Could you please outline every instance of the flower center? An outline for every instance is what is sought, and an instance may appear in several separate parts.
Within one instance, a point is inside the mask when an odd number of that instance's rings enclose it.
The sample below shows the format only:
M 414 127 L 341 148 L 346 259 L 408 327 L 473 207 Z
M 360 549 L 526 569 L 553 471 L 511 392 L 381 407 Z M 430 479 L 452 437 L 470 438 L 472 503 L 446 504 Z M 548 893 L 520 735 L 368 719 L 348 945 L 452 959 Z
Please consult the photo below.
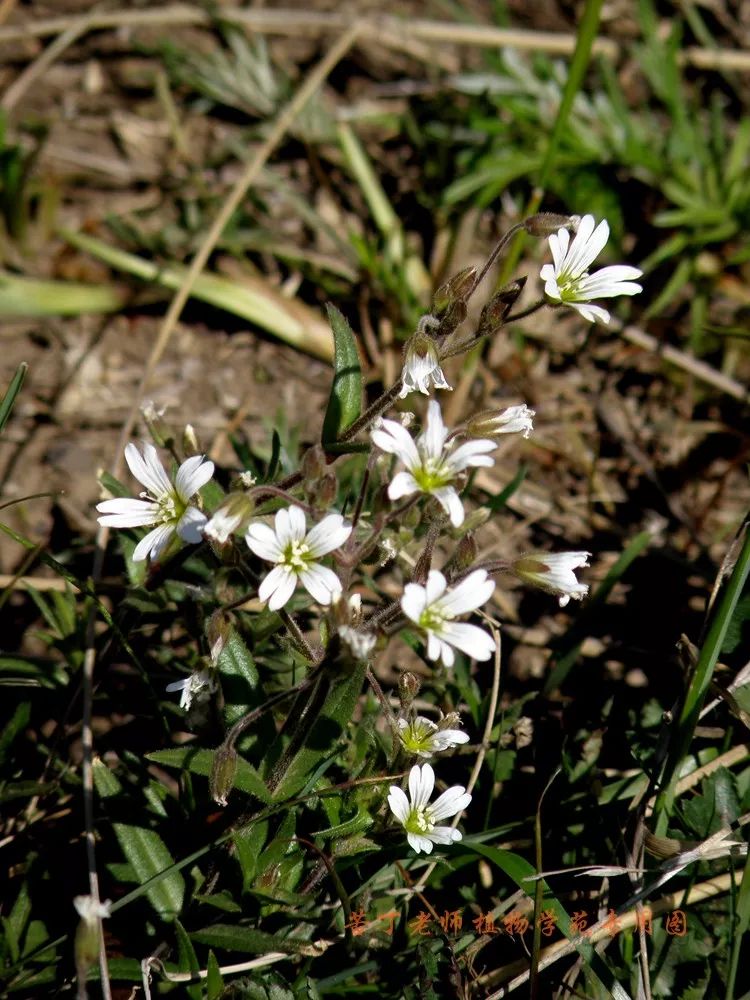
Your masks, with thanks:
M 177 523 L 182 517 L 187 507 L 187 503 L 180 498 L 176 493 L 166 493 L 154 501 L 158 511 L 159 519 L 161 523 Z
M 414 752 L 430 750 L 432 746 L 432 737 L 437 728 L 421 721 L 414 721 L 403 731 L 401 739 L 405 749 Z
M 579 297 L 579 285 L 582 279 L 587 277 L 589 273 L 579 274 L 575 274 L 569 271 L 563 271 L 556 279 L 557 286 L 561 301 L 577 301 Z
M 284 551 L 283 563 L 293 571 L 298 574 L 305 570 L 308 564 L 311 560 L 309 545 L 303 540 L 292 540 L 287 545 Z
M 433 605 L 425 608 L 421 613 L 419 619 L 419 624 L 423 629 L 437 633 L 441 631 L 446 621 L 451 620 L 452 616 L 445 612 L 440 606 Z
M 453 477 L 452 471 L 444 461 L 442 456 L 436 457 L 421 455 L 421 465 L 412 471 L 413 477 L 423 492 L 429 493 L 450 483 Z
M 412 808 L 404 825 L 407 832 L 424 835 L 432 831 L 435 825 L 428 809 L 418 809 Z

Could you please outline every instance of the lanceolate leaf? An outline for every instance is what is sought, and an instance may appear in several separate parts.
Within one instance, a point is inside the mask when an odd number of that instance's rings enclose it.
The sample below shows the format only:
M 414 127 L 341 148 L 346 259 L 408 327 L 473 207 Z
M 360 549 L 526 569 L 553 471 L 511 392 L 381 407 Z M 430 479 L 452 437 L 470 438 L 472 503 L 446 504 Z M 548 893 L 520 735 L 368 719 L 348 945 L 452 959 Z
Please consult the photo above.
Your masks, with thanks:
M 174 860 L 160 836 L 155 831 L 141 827 L 115 823 L 113 828 L 124 854 L 137 877 L 139 884 L 143 884 L 174 864 Z M 171 919 L 181 911 L 186 883 L 179 871 L 175 871 L 146 890 L 147 897 L 156 911 L 165 919 Z
M 185 768 L 191 772 L 207 777 L 211 774 L 213 763 L 214 751 L 191 748 L 179 748 L 154 752 L 147 755 L 147 759 L 168 766 L 176 767 L 181 769 Z M 239 758 L 237 762 L 237 768 L 234 780 L 233 787 L 252 795 L 265 802 L 270 802 L 270 796 L 265 785 L 253 767 L 245 759 Z
M 244 642 L 235 629 L 232 629 L 218 658 L 218 664 L 225 704 L 224 715 L 225 724 L 229 727 L 259 703 L 259 681 L 258 672 L 252 655 Z
M 206 987 L 207 1000 L 220 1000 L 224 992 L 224 984 L 219 965 L 213 951 L 209 951 L 207 966 Z
M 178 947 L 177 961 L 179 972 L 197 974 L 200 968 L 191 940 L 179 920 L 175 920 L 175 929 Z M 184 984 L 185 994 L 191 1000 L 202 1000 L 203 993 L 201 984 L 197 982 L 191 985 Z
M 293 752 L 288 747 L 275 769 L 271 781 L 273 788 L 273 799 L 278 802 L 296 795 L 318 774 L 321 763 L 335 750 L 337 741 L 347 727 L 362 687 L 366 666 L 364 662 L 359 664 L 345 680 L 333 680 L 319 709 L 311 709 L 314 718 L 308 718 L 308 713 L 304 713 L 300 721 L 300 728 L 303 732 L 301 741 L 292 740 Z M 315 691 L 310 697 L 315 698 Z
M 244 926 L 217 924 L 191 933 L 193 941 L 229 951 L 238 951 L 253 954 L 260 954 L 274 951 L 289 954 L 297 954 L 310 947 L 308 941 L 293 938 L 286 934 L 275 935 Z
M 360 365 L 355 336 L 347 320 L 336 307 L 329 302 L 326 307 L 334 336 L 334 377 L 322 431 L 322 442 L 324 446 L 335 443 L 340 435 L 358 418 L 361 412 L 362 396 L 362 382 Z

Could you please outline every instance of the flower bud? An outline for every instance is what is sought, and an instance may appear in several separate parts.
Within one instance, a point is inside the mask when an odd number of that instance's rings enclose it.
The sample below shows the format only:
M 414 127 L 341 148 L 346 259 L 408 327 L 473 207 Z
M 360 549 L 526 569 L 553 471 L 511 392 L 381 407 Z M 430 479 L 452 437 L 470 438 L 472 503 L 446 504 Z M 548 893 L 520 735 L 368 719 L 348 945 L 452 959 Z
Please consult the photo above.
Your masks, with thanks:
M 379 540 L 378 547 L 378 555 L 379 565 L 381 568 L 396 558 L 398 554 L 398 547 L 393 537 L 389 535 L 385 535 Z
M 256 485 L 257 479 L 251 471 L 245 470 L 239 474 L 237 484 L 239 488 L 247 490 Z
M 567 229 L 572 232 L 576 231 L 580 216 L 569 216 L 552 213 L 537 213 L 524 220 L 523 225 L 526 232 L 535 237 L 547 237 L 556 233 L 561 229 Z
M 437 318 L 443 316 L 454 303 L 464 301 L 466 297 L 473 288 L 478 270 L 476 266 L 471 266 L 460 271 L 437 289 L 433 297 L 432 311 Z
M 254 513 L 255 504 L 252 498 L 245 493 L 234 492 L 229 493 L 205 526 L 204 533 L 207 537 L 218 544 L 226 544 L 232 534 L 239 533 L 244 533 Z
M 533 428 L 532 420 L 535 415 L 535 411 L 528 408 L 524 403 L 501 410 L 485 410 L 475 415 L 468 420 L 466 426 L 466 432 L 469 437 L 481 439 L 496 438 L 503 434 L 512 433 L 520 433 L 527 439 Z
M 206 627 L 206 633 L 209 647 L 210 657 L 213 664 L 215 665 L 231 633 L 233 625 L 231 617 L 227 613 L 222 610 L 217 610 L 210 615 Z
M 347 648 L 353 658 L 358 661 L 363 661 L 368 660 L 376 644 L 377 638 L 375 634 L 354 628 L 348 625 L 344 625 L 339 628 L 339 635 L 342 642 Z
M 335 501 L 338 490 L 338 483 L 336 475 L 333 470 L 329 470 L 319 481 L 312 501 L 315 507 L 326 512 Z
M 210 778 L 210 793 L 217 805 L 226 806 L 228 801 L 228 796 L 233 786 L 236 773 L 238 756 L 234 747 L 222 745 L 215 753 Z
M 461 726 L 461 719 L 459 713 L 455 712 L 450 712 L 439 720 L 437 725 L 438 731 L 457 729 Z
M 153 400 L 147 400 L 142 405 L 140 409 L 143 420 L 155 445 L 159 447 L 165 447 L 167 441 L 171 438 L 171 434 L 168 429 L 163 419 L 166 410 L 165 406 L 157 408 Z
M 76 969 L 80 982 L 85 982 L 87 972 L 97 961 L 99 954 L 100 930 L 100 921 L 105 918 L 109 918 L 111 901 L 97 902 L 91 895 L 81 895 L 74 898 L 74 905 L 81 919 L 76 930 L 74 946 Z
M 566 606 L 571 598 L 581 600 L 588 592 L 588 585 L 580 584 L 575 577 L 574 569 L 588 566 L 591 553 L 585 552 L 570 552 L 557 554 L 535 553 L 527 554 L 514 561 L 509 567 L 510 571 L 525 582 L 557 596 L 561 607 Z
M 521 716 L 513 726 L 513 732 L 517 749 L 522 749 L 532 744 L 534 736 L 534 723 L 532 718 L 527 716 Z
M 313 444 L 304 454 L 301 459 L 300 468 L 303 478 L 307 481 L 314 481 L 321 477 L 326 471 L 327 465 L 325 452 L 320 444 Z
M 457 545 L 450 563 L 451 573 L 453 577 L 473 565 L 476 560 L 478 552 L 478 547 L 473 532 L 468 532 L 462 537 Z
M 350 619 L 350 624 L 356 627 L 360 624 L 363 618 L 362 596 L 358 592 L 350 596 L 348 600 L 348 604 Z
M 196 432 L 194 428 L 191 424 L 186 424 L 183 433 L 183 439 L 182 443 L 184 452 L 188 455 L 200 454 L 202 450 L 199 444 Z
M 476 335 L 478 337 L 492 336 L 501 328 L 511 309 L 521 294 L 526 283 L 526 277 L 522 277 L 511 282 L 498 291 L 486 304 L 481 313 Z
M 411 705 L 418 695 L 421 687 L 421 683 L 415 674 L 406 671 L 400 675 L 398 692 L 402 709 L 405 713 L 409 711 Z
M 441 318 L 439 334 L 442 340 L 451 335 L 466 318 L 468 314 L 468 309 L 466 303 L 462 300 L 455 300 L 446 310 Z

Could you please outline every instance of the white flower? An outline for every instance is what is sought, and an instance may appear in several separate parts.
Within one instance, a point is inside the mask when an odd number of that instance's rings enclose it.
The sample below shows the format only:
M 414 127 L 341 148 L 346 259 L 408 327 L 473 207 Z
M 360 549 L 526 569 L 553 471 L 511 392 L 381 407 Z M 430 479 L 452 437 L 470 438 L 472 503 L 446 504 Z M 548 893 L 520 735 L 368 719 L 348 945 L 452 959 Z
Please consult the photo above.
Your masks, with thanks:
M 358 660 L 367 660 L 375 646 L 377 638 L 375 634 L 354 628 L 348 625 L 341 625 L 338 630 L 339 635 L 349 648 L 353 656 Z
M 420 715 L 408 721 L 402 718 L 398 720 L 399 733 L 400 739 L 406 751 L 424 757 L 429 757 L 438 752 L 444 751 L 469 741 L 469 735 L 459 729 L 441 728 L 430 720 Z
M 192 700 L 201 698 L 205 688 L 207 693 L 212 693 L 216 688 L 216 683 L 208 671 L 197 671 L 178 681 L 170 683 L 166 687 L 167 692 L 181 691 L 180 707 L 187 711 L 191 708 Z
M 406 585 L 401 601 L 401 607 L 405 615 L 427 633 L 427 655 L 430 660 L 441 660 L 447 668 L 453 665 L 455 658 L 453 646 L 477 660 L 485 660 L 490 658 L 495 649 L 494 639 L 478 626 L 453 621 L 455 617 L 478 608 L 485 604 L 494 591 L 495 583 L 489 579 L 486 570 L 477 570 L 473 572 L 452 589 L 448 589 L 444 575 L 435 569 L 429 573 L 426 586 L 410 583 Z
M 560 607 L 566 606 L 571 598 L 580 600 L 588 594 L 588 586 L 577 581 L 574 570 L 583 567 L 587 567 L 591 552 L 569 552 L 557 554 L 531 553 L 516 560 L 512 565 L 512 571 L 521 579 L 559 597 Z
M 474 437 L 492 437 L 510 433 L 520 433 L 527 439 L 533 429 L 533 418 L 536 413 L 525 404 L 520 404 L 498 411 L 489 410 L 478 413 L 468 421 L 467 426 L 468 433 Z
M 434 496 L 445 510 L 454 526 L 459 526 L 464 521 L 464 510 L 453 483 L 468 466 L 491 466 L 495 462 L 486 452 L 494 450 L 496 444 L 489 440 L 470 440 L 453 450 L 453 442 L 446 443 L 449 433 L 443 422 L 439 402 L 430 400 L 426 424 L 416 442 L 404 427 L 395 421 L 385 419 L 370 433 L 374 444 L 383 451 L 396 455 L 407 468 L 395 475 L 389 486 L 388 496 L 393 500 L 419 492 Z
M 580 221 L 576 235 L 571 244 L 569 231 L 563 228 L 548 238 L 554 263 L 542 266 L 540 276 L 545 282 L 545 293 L 550 299 L 570 306 L 591 322 L 599 319 L 605 324 L 609 322 L 609 313 L 601 307 L 587 304 L 591 299 L 638 294 L 643 288 L 632 280 L 643 275 L 639 269 L 625 265 L 608 266 L 589 276 L 588 269 L 608 241 L 609 227 L 605 220 L 594 229 L 594 217 L 586 214 Z
M 228 495 L 204 527 L 203 534 L 219 544 L 225 544 L 236 531 L 247 526 L 254 510 L 253 501 L 245 493 L 233 492 Z
M 442 793 L 433 805 L 428 804 L 436 782 L 434 772 L 429 764 L 412 766 L 408 779 L 409 797 L 397 786 L 390 786 L 388 802 L 393 813 L 406 830 L 408 843 L 417 852 L 432 853 L 433 844 L 448 844 L 461 840 L 461 832 L 449 826 L 436 826 L 438 822 L 459 813 L 469 805 L 472 797 L 463 786 L 454 786 Z
M 363 614 L 362 601 L 362 597 L 360 593 L 353 593 L 348 600 L 348 610 L 351 624 L 356 627 L 362 620 Z
M 258 556 L 277 565 L 262 581 L 258 593 L 260 600 L 267 601 L 270 610 L 277 610 L 287 604 L 299 581 L 319 604 L 328 605 L 342 590 L 339 579 L 333 571 L 321 565 L 317 560 L 341 546 L 353 531 L 351 525 L 345 524 L 340 514 L 329 514 L 306 534 L 305 512 L 299 507 L 293 505 L 287 509 L 280 509 L 275 516 L 275 530 L 263 523 L 254 523 L 249 526 L 246 535 L 247 546 Z
M 431 379 L 435 389 L 452 389 L 445 379 L 441 366 L 436 345 L 433 339 L 426 335 L 417 332 L 411 339 L 407 345 L 402 376 L 403 386 L 398 398 L 404 398 L 413 391 L 417 391 L 429 395 L 429 383 Z
M 154 529 L 138 542 L 133 554 L 133 560 L 157 559 L 176 533 L 183 541 L 194 544 L 201 541 L 202 531 L 207 519 L 205 515 L 189 503 L 193 496 L 210 480 L 214 470 L 214 464 L 199 455 L 189 458 L 180 465 L 173 483 L 165 471 L 152 444 L 143 442 L 143 455 L 132 442 L 125 447 L 125 458 L 133 476 L 147 488 L 148 492 L 141 493 L 139 499 L 115 498 L 98 503 L 97 508 L 102 514 L 98 519 L 100 524 L 121 528 L 155 525 Z
M 73 902 L 76 910 L 83 921 L 88 924 L 92 924 L 98 920 L 110 917 L 111 900 L 99 901 L 95 900 L 91 895 L 81 895 L 74 897 Z

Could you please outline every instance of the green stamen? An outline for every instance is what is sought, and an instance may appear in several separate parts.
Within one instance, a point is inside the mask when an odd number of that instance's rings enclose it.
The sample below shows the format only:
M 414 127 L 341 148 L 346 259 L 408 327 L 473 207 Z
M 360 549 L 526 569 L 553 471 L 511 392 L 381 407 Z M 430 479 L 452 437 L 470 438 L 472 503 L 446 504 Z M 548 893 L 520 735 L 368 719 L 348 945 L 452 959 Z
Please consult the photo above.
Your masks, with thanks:
M 309 548 L 306 542 L 294 540 L 289 542 L 284 551 L 283 563 L 296 573 L 299 573 L 306 569 L 307 565 L 312 559 Z
M 162 523 L 177 523 L 182 518 L 188 505 L 187 502 L 183 501 L 176 493 L 170 493 L 162 496 L 155 502 L 159 512 L 159 518 Z

